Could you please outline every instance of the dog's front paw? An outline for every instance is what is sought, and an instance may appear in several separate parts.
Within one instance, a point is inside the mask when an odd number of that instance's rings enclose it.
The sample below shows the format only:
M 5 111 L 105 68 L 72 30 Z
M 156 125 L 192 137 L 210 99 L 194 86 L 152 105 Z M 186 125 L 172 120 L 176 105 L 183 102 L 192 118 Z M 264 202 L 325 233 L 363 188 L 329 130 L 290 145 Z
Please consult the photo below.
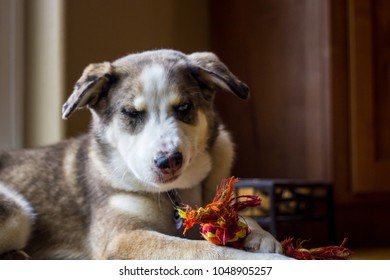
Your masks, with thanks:
M 275 253 L 282 254 L 283 250 L 279 242 L 268 232 L 261 228 L 259 224 L 254 220 L 250 218 L 246 218 L 242 220 L 249 226 L 250 232 L 244 241 L 244 248 L 246 251 L 262 253 Z
M 279 242 L 269 233 L 263 230 L 261 231 L 256 231 L 258 230 L 250 232 L 250 233 L 246 238 L 244 242 L 244 248 L 246 251 L 262 253 L 277 253 L 281 254 L 282 252 L 282 248 Z

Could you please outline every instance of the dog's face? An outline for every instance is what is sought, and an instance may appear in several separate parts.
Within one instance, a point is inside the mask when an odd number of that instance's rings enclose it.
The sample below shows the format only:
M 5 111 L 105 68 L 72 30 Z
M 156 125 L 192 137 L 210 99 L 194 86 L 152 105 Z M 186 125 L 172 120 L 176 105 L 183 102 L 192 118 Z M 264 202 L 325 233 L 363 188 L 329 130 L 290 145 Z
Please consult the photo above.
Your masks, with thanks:
M 116 169 L 113 173 L 117 172 L 122 179 L 135 178 L 158 191 L 164 191 L 169 189 L 190 187 L 192 182 L 202 181 L 212 167 L 208 151 L 217 133 L 217 124 L 212 105 L 214 94 L 219 89 L 230 91 L 244 99 L 248 97 L 248 88 L 236 78 L 216 56 L 210 53 L 196 53 L 189 55 L 170 50 L 161 50 L 126 56 L 112 63 L 105 62 L 88 66 L 77 83 L 74 92 L 64 105 L 62 117 L 66 118 L 77 108 L 88 106 L 93 114 L 93 132 L 97 141 L 106 155 Z

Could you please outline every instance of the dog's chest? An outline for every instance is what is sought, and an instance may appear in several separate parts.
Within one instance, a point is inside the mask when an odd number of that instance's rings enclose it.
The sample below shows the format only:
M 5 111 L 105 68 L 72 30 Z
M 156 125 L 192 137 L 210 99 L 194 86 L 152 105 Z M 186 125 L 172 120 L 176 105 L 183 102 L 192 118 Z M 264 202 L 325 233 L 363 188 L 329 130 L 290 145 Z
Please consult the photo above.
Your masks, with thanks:
M 123 193 L 118 193 L 116 194 L 112 194 L 109 199 L 109 205 L 117 211 L 128 216 L 130 218 L 136 218 L 143 221 L 143 223 L 149 227 L 151 227 L 155 230 L 168 234 L 175 234 L 176 230 L 175 211 L 175 206 L 166 193 L 156 194 Z

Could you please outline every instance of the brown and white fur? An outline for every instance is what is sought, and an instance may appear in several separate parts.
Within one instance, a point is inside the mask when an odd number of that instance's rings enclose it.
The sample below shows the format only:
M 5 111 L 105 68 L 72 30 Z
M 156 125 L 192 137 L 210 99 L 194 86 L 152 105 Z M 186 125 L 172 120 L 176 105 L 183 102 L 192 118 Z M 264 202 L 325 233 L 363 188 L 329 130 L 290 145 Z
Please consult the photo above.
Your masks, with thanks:
M 176 189 L 182 201 L 194 205 L 201 205 L 212 200 L 216 187 L 229 173 L 233 158 L 233 143 L 214 112 L 212 103 L 216 90 L 231 92 L 245 100 L 249 94 L 247 86 L 237 79 L 213 53 L 195 53 L 188 55 L 172 50 L 158 50 L 129 55 L 110 63 L 106 62 L 88 65 L 76 84 L 73 92 L 63 107 L 63 119 L 68 118 L 76 109 L 87 107 L 92 114 L 92 125 L 88 134 L 50 146 L 36 149 L 0 153 L 0 255 L 13 250 L 23 250 L 34 259 L 270 259 L 283 258 L 279 243 L 267 232 L 250 219 L 246 219 L 252 230 L 246 241 L 245 251 L 214 245 L 202 240 L 191 240 L 180 237 L 182 230 L 175 227 L 173 198 L 166 193 Z

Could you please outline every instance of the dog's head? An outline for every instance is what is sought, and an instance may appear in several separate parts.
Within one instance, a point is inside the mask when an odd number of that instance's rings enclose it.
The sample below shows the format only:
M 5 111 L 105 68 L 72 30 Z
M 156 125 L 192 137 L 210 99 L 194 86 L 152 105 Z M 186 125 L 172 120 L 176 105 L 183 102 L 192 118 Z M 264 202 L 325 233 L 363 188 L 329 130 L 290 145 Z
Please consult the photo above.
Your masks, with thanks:
M 113 168 L 112 172 L 126 184 L 131 184 L 136 177 L 137 185 L 147 185 L 159 192 L 174 188 L 184 188 L 193 186 L 193 182 L 202 181 L 211 169 L 211 160 L 208 152 L 217 134 L 218 124 L 214 114 L 212 102 L 216 91 L 222 90 L 231 92 L 243 99 L 249 98 L 249 88 L 236 78 L 220 60 L 212 53 L 195 53 L 188 55 L 172 50 L 158 50 L 125 56 L 111 63 L 107 62 L 89 65 L 85 70 L 75 86 L 74 91 L 63 107 L 63 119 L 67 118 L 78 108 L 87 107 L 91 110 L 93 117 L 92 131 L 104 157 Z

